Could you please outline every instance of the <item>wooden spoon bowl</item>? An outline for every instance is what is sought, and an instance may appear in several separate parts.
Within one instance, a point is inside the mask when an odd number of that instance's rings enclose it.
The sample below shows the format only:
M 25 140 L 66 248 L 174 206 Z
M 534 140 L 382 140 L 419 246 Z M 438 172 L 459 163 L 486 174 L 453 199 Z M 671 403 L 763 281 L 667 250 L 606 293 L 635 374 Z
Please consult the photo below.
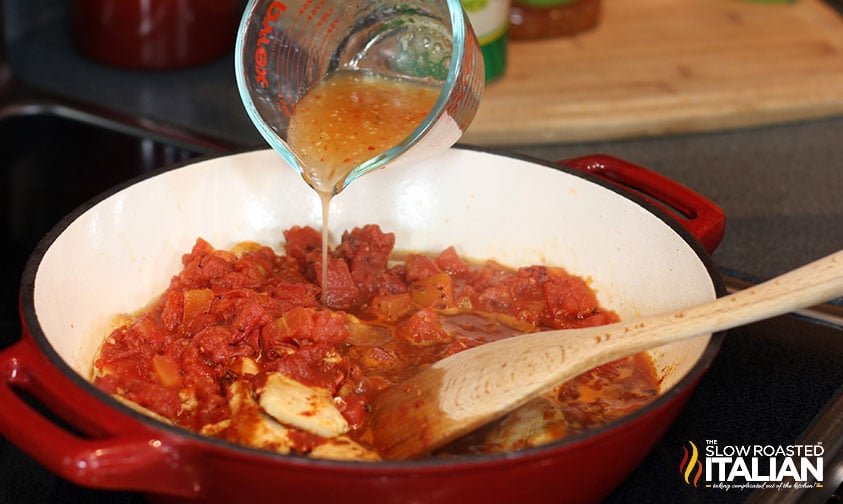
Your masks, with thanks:
M 751 288 L 699 305 L 643 319 L 590 328 L 531 333 L 478 346 L 442 360 L 401 383 L 387 389 L 377 398 L 372 418 L 378 451 L 385 459 L 404 459 L 423 455 L 514 410 L 535 396 L 592 368 L 635 353 L 704 334 L 731 328 L 817 304 L 843 295 L 843 250 Z

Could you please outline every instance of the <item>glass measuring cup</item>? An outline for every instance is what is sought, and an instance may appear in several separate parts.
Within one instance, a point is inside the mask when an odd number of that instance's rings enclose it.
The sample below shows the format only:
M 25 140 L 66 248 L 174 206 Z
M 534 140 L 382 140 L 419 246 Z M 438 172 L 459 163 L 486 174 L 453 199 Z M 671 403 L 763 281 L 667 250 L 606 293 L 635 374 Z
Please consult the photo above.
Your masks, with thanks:
M 336 194 L 361 175 L 387 164 L 415 160 L 442 152 L 456 143 L 475 115 L 484 86 L 484 70 L 482 53 L 459 0 L 249 0 L 238 30 L 235 52 L 235 71 L 239 93 L 249 116 L 267 142 L 320 193 Z M 289 139 L 290 122 L 297 106 L 308 93 L 331 77 L 346 72 L 436 88 L 438 94 L 431 108 L 410 133 L 393 145 L 364 159 L 329 181 L 322 180 Z

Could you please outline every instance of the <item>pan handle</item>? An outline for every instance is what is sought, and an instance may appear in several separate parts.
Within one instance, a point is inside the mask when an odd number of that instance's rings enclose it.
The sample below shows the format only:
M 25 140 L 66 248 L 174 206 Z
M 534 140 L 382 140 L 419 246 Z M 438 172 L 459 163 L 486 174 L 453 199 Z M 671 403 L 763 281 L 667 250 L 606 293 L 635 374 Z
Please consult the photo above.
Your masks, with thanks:
M 632 192 L 665 211 L 696 238 L 709 254 L 713 253 L 724 236 L 726 217 L 724 211 L 714 203 L 696 192 L 656 172 L 613 156 L 602 154 L 596 154 L 558 161 L 558 164 L 595 175 L 615 185 Z
M 34 340 L 27 336 L 0 353 L 0 433 L 52 472 L 78 485 L 103 489 L 149 492 L 173 496 L 196 497 L 200 489 L 197 466 L 190 450 L 176 441 L 163 430 L 156 430 L 126 415 L 122 414 L 76 386 L 38 350 Z

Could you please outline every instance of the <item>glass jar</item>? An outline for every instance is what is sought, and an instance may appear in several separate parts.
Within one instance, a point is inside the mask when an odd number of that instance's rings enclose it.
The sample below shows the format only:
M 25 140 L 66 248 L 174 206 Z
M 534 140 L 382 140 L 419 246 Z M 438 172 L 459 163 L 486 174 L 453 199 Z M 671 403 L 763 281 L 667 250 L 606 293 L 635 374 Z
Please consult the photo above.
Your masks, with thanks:
M 74 0 L 72 4 L 73 33 L 76 46 L 82 55 L 94 61 L 116 67 L 141 70 L 166 70 L 201 65 L 221 58 L 233 50 L 238 23 L 243 10 L 243 0 Z
M 573 35 L 587 31 L 597 26 L 600 17 L 601 5 L 601 0 L 512 0 L 510 19 L 510 39 L 515 40 L 523 40 L 538 39 Z

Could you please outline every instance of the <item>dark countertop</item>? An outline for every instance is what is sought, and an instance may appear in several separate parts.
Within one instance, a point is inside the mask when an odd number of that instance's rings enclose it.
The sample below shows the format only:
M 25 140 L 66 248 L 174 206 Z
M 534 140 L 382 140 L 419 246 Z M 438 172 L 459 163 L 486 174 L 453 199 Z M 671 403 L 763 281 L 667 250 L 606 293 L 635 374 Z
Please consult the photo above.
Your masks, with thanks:
M 830 117 L 787 124 L 698 134 L 582 143 L 519 146 L 502 149 L 554 161 L 596 152 L 614 155 L 657 171 L 705 195 L 724 209 L 728 217 L 725 239 L 712 257 L 725 273 L 743 279 L 765 279 L 843 248 L 843 117 Z M 676 481 L 673 465 L 678 465 L 677 453 L 688 439 L 730 439 L 737 443 L 787 444 L 798 437 L 843 384 L 843 328 L 791 316 L 753 325 L 731 332 L 717 361 L 677 423 L 644 464 L 612 498 L 610 502 L 681 501 L 712 502 L 743 502 L 747 493 L 702 494 Z M 220 144 L 247 147 L 264 144 L 244 113 L 234 83 L 231 57 L 203 67 L 178 71 L 145 73 L 108 68 L 86 61 L 75 53 L 69 43 L 69 31 L 60 18 L 47 18 L 7 42 L 6 54 L 14 77 L 28 86 L 58 97 L 95 105 L 220 140 Z M 56 478 L 0 437 L 0 502 L 20 503 L 39 502 L 142 502 L 138 495 L 85 490 Z

